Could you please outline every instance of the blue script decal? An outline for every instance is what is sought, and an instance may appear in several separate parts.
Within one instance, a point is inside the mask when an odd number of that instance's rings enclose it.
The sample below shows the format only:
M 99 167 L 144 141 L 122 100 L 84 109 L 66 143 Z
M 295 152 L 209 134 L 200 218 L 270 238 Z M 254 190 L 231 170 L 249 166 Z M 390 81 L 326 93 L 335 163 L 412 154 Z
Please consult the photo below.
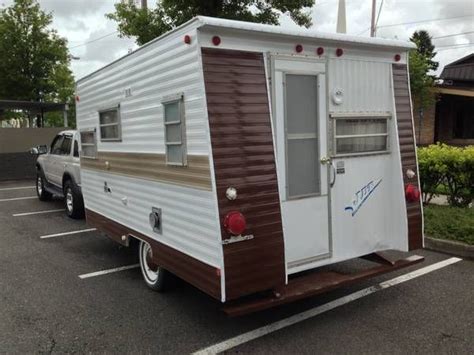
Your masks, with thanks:
M 379 179 L 377 182 L 371 181 L 355 193 L 355 197 L 350 206 L 346 206 L 345 209 L 347 211 L 351 211 L 352 216 L 354 216 L 360 208 L 369 197 L 376 188 L 381 183 L 382 179 Z

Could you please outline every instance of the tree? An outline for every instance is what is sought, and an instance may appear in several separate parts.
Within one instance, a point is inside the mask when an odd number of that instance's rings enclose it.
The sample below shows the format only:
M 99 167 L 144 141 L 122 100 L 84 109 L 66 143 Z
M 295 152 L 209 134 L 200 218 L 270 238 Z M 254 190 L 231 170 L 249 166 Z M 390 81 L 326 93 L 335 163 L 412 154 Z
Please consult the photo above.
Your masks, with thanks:
M 304 10 L 314 5 L 315 0 L 185 0 L 163 0 L 157 2 L 156 7 L 152 9 L 144 8 L 139 8 L 132 2 L 123 1 L 115 4 L 115 12 L 105 15 L 109 18 L 118 22 L 118 28 L 120 36 L 129 37 L 136 37 L 137 44 L 141 45 L 180 25 L 198 15 L 207 16 L 278 25 L 280 13 L 288 14 L 299 26 L 310 27 L 312 23 L 309 12 Z
M 410 40 L 416 44 L 417 48 L 410 51 L 409 56 L 410 86 L 411 88 L 412 100 L 418 108 L 422 109 L 426 108 L 434 103 L 435 97 L 432 88 L 434 85 L 434 77 L 428 74 L 430 70 L 436 70 L 438 63 L 432 60 L 436 54 L 434 51 L 434 46 L 431 42 L 431 38 L 426 30 L 414 32 Z
M 34 101 L 74 102 L 72 98 L 74 91 L 74 78 L 69 68 L 70 60 L 66 39 L 60 37 L 55 30 L 51 29 L 52 15 L 42 11 L 37 0 L 15 0 L 11 6 L 0 10 L 0 52 L 2 56 L 0 63 L 0 99 L 8 99 Z
M 428 69 L 434 71 L 439 67 L 439 63 L 432 60 L 437 53 L 434 51 L 435 47 L 432 43 L 432 38 L 426 30 L 420 30 L 414 32 L 410 39 L 414 43 L 417 45 L 417 51 L 424 57 L 425 57 L 428 63 Z

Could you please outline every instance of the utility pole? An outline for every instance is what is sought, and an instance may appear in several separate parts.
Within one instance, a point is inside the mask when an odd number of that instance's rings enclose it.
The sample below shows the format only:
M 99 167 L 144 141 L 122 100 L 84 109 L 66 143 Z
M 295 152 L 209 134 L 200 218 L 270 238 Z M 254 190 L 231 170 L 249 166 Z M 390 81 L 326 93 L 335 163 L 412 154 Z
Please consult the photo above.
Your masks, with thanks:
M 337 28 L 337 33 L 346 33 L 346 11 L 345 0 L 339 0 L 338 9 Z
M 371 26 L 370 35 L 371 37 L 375 37 L 375 31 L 376 31 L 375 27 L 375 23 L 376 5 L 376 0 L 372 0 L 372 9 L 371 22 Z
M 147 0 L 141 0 L 141 8 L 143 9 L 147 9 Z

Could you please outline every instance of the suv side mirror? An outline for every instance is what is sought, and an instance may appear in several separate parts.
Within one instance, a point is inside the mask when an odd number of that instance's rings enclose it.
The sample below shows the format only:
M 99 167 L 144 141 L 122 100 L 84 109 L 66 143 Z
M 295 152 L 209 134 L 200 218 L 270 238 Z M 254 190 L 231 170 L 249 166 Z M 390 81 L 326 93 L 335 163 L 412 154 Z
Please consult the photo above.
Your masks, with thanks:
M 45 154 L 48 152 L 48 148 L 47 145 L 41 145 L 34 147 L 30 149 L 30 153 L 34 155 L 38 155 Z

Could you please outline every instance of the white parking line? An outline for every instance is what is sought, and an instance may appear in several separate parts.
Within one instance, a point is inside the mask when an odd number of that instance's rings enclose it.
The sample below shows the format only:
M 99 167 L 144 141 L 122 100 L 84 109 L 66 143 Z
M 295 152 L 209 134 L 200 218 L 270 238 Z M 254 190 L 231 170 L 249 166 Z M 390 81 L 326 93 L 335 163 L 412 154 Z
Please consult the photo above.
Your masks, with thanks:
M 134 264 L 132 265 L 124 266 L 111 269 L 104 270 L 90 273 L 86 274 L 79 275 L 78 277 L 82 279 L 90 278 L 92 277 L 99 276 L 116 272 L 127 270 L 139 267 L 139 264 Z
M 57 209 L 53 210 L 49 210 L 33 212 L 19 213 L 11 215 L 14 217 L 27 216 L 31 215 L 40 214 L 50 213 L 64 211 L 64 209 Z
M 91 228 L 87 229 L 68 232 L 59 233 L 47 235 L 40 236 L 40 239 L 44 239 L 57 237 L 69 235 L 84 233 L 94 231 L 96 231 L 96 228 Z
M 18 190 L 23 189 L 27 189 L 34 188 L 37 186 L 23 186 L 25 187 L 20 187 L 4 188 L 0 188 L 0 191 Z
M 0 199 L 0 202 L 4 202 L 20 200 L 32 199 L 36 199 L 39 197 L 35 196 L 30 196 L 28 197 L 20 197 L 14 198 Z
M 316 316 L 361 298 L 382 290 L 402 283 L 458 262 L 463 259 L 453 257 L 400 276 L 395 278 L 378 284 L 361 290 L 322 305 L 270 324 L 256 329 L 193 353 L 193 355 L 216 354 L 233 348 L 240 345 L 269 334 L 284 328 Z

